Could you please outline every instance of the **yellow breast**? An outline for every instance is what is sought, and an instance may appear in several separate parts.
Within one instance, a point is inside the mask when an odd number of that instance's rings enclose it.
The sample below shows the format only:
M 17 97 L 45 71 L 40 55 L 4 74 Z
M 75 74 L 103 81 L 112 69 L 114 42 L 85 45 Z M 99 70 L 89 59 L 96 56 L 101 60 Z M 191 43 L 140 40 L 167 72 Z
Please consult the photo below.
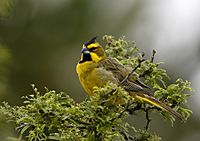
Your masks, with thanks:
M 79 64 L 77 64 L 76 69 L 77 75 L 78 73 L 79 80 L 81 84 L 84 89 L 89 95 L 93 95 L 92 90 L 95 85 L 94 82 L 96 78 L 95 77 L 93 74 L 94 74 L 93 72 L 96 66 L 94 62 L 90 61 L 92 62 L 86 62 Z
M 98 66 L 98 63 L 92 62 L 83 62 L 85 63 L 77 64 L 76 70 L 80 81 L 80 82 L 84 89 L 88 94 L 89 95 L 94 95 L 93 92 L 93 90 L 94 86 L 101 87 L 102 87 L 109 81 L 113 82 L 117 82 L 112 73 L 113 72 L 107 71 L 103 68 Z

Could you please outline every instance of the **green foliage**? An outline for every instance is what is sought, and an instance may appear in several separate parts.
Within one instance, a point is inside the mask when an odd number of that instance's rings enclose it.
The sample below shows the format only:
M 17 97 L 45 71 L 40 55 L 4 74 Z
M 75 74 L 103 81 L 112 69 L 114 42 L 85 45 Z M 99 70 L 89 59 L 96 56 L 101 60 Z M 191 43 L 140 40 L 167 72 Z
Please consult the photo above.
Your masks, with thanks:
M 68 140 L 95 141 L 125 140 L 144 141 L 159 141 L 162 139 L 158 136 L 149 132 L 148 127 L 150 121 L 149 116 L 152 111 L 159 112 L 164 117 L 173 123 L 176 120 L 170 114 L 152 107 L 151 105 L 135 102 L 133 98 L 129 96 L 123 88 L 114 84 L 108 82 L 106 86 L 102 88 L 94 88 L 95 95 L 80 103 L 77 103 L 66 94 L 62 92 L 58 93 L 54 91 L 49 91 L 47 88 L 45 94 L 40 94 L 33 84 L 34 94 L 24 97 L 24 106 L 10 106 L 6 103 L 0 107 L 1 120 L 7 119 L 7 121 L 15 123 L 19 132 L 19 140 L 27 139 L 32 141 L 53 140 L 57 140 L 64 141 Z M 138 73 L 139 77 L 144 79 L 146 84 L 152 87 L 155 91 L 154 96 L 155 97 L 164 103 L 180 113 L 187 119 L 192 113 L 186 106 L 189 95 L 184 93 L 191 90 L 189 81 L 183 81 L 182 79 L 178 79 L 174 84 L 167 85 L 166 81 L 168 76 L 165 70 L 158 67 L 161 64 L 153 62 L 155 51 L 150 59 L 144 59 L 144 54 L 138 52 L 138 48 L 136 48 L 135 43 L 126 41 L 124 37 L 116 39 L 112 36 L 104 36 L 103 39 L 107 42 L 106 47 L 106 51 L 109 56 L 117 58 L 121 63 L 131 68 Z M 136 129 L 133 125 L 129 125 L 126 120 L 131 113 L 135 113 L 135 111 L 145 112 L 147 122 L 144 129 Z
M 116 97 L 121 96 L 126 100 L 129 98 L 122 88 L 119 88 L 113 84 L 109 84 L 104 88 L 94 88 L 99 94 L 107 93 L 113 89 L 113 87 L 116 87 L 116 92 L 112 94 L 110 94 L 112 98 L 104 99 L 104 95 L 96 97 L 93 97 L 89 100 L 84 101 L 80 103 L 76 103 L 67 95 L 63 93 L 57 93 L 54 91 L 48 91 L 43 95 L 40 94 L 34 86 L 33 86 L 35 94 L 24 97 L 25 101 L 24 100 L 25 106 L 18 106 L 12 107 L 5 103 L 0 109 L 0 113 L 10 121 L 16 122 L 17 126 L 17 130 L 20 131 L 20 139 L 24 134 L 28 134 L 27 136 L 28 140 L 45 140 L 49 139 L 56 140 L 92 140 L 105 140 L 116 139 L 123 140 L 123 136 L 122 133 L 128 131 L 129 125 L 124 121 L 128 115 L 125 108 L 119 105 L 117 105 L 111 102 L 113 99 L 115 94 L 117 92 Z
M 183 107 L 187 103 L 187 99 L 190 95 L 191 94 L 186 94 L 186 92 L 191 91 L 190 82 L 186 81 L 184 81 L 181 79 L 177 79 L 175 83 L 168 85 L 167 86 L 167 81 L 169 77 L 164 69 L 158 67 L 163 63 L 160 62 L 156 63 L 152 62 L 154 61 L 155 50 L 153 50 L 152 58 L 148 59 L 143 58 L 145 57 L 144 53 L 138 53 L 138 49 L 139 50 L 134 42 L 126 41 L 124 36 L 118 39 L 116 39 L 112 36 L 105 35 L 103 38 L 107 42 L 106 49 L 106 53 L 117 59 L 123 64 L 134 69 L 135 68 L 138 75 L 139 73 L 139 77 L 144 79 L 145 80 L 145 84 L 150 85 L 154 90 L 154 97 L 160 101 L 171 107 L 176 111 L 180 112 L 187 119 L 192 113 L 192 111 L 188 109 Z M 167 114 L 163 111 L 163 114 L 165 114 L 165 117 L 169 119 L 173 126 L 173 122 L 175 119 L 171 115 Z

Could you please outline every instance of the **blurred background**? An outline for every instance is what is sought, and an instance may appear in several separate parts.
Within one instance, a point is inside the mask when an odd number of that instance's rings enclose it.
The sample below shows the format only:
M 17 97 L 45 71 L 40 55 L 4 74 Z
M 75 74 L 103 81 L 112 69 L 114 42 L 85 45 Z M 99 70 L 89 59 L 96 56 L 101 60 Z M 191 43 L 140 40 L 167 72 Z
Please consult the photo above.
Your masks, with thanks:
M 76 75 L 75 68 L 80 56 L 80 51 L 82 44 L 98 34 L 99 40 L 103 45 L 102 36 L 106 34 L 110 34 L 118 37 L 125 35 L 130 40 L 136 41 L 138 47 L 145 52 L 147 56 L 151 54 L 152 49 L 156 49 L 157 53 L 156 60 L 166 62 L 162 67 L 168 70 L 171 81 L 175 81 L 178 77 L 191 81 L 194 90 L 188 104 L 194 113 L 187 123 L 176 122 L 173 128 L 170 123 L 163 120 L 161 116 L 157 115 L 153 115 L 153 120 L 151 124 L 151 130 L 159 135 L 166 141 L 191 141 L 199 140 L 200 136 L 200 87 L 197 85 L 200 84 L 200 1 L 196 0 L 147 0 L 149 1 L 141 0 L 100 0 L 39 0 L 1 0 L 0 3 L 0 101 L 7 101 L 12 105 L 22 105 L 22 101 L 21 96 L 32 94 L 33 92 L 30 84 L 34 83 L 42 93 L 45 86 L 51 90 L 64 91 L 78 102 L 83 101 L 87 96 L 80 85 Z M 0 123 L 0 140 L 2 140 L 7 136 L 15 136 L 15 128 L 9 126 L 5 123 Z M 130 124 L 143 127 L 141 119 L 130 118 Z

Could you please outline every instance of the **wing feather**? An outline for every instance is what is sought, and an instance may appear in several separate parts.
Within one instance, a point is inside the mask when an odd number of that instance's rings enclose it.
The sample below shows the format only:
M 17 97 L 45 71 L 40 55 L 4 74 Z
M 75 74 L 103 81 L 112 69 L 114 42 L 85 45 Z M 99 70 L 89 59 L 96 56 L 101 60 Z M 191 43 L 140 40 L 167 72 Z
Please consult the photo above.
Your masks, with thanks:
M 122 82 L 127 75 L 131 72 L 131 69 L 127 68 L 124 66 L 119 62 L 116 59 L 110 58 L 109 57 L 107 58 L 100 63 L 100 67 L 104 67 L 107 71 L 111 71 L 114 76 L 114 77 L 118 79 L 118 83 Z M 147 92 L 146 88 L 150 88 L 149 87 L 142 83 L 137 76 L 138 75 L 134 73 L 134 74 L 130 76 L 130 78 L 123 82 L 122 86 L 123 86 L 125 90 L 132 92 L 139 92 L 150 95 L 149 89 Z

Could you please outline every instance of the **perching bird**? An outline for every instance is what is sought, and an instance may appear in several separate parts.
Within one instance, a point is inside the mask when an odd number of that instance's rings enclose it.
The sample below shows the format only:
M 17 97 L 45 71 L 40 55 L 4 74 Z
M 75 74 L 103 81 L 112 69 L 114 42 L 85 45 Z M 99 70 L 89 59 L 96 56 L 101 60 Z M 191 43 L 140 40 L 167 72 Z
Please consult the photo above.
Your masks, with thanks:
M 96 36 L 89 41 L 87 43 L 83 44 L 83 47 L 81 51 L 81 58 L 76 67 L 76 70 L 81 84 L 84 89 L 90 96 L 94 95 L 93 90 L 94 86 L 101 87 L 105 86 L 109 81 L 118 85 L 130 74 L 131 70 L 120 63 L 114 58 L 107 57 L 105 52 L 102 46 L 97 42 L 96 41 Z M 120 85 L 131 95 L 131 96 L 143 102 L 145 102 L 153 105 L 163 110 L 168 112 L 174 116 L 184 121 L 184 117 L 179 113 L 175 111 L 170 107 L 159 101 L 153 97 L 147 88 L 147 86 L 141 82 L 135 73 L 131 75 Z

